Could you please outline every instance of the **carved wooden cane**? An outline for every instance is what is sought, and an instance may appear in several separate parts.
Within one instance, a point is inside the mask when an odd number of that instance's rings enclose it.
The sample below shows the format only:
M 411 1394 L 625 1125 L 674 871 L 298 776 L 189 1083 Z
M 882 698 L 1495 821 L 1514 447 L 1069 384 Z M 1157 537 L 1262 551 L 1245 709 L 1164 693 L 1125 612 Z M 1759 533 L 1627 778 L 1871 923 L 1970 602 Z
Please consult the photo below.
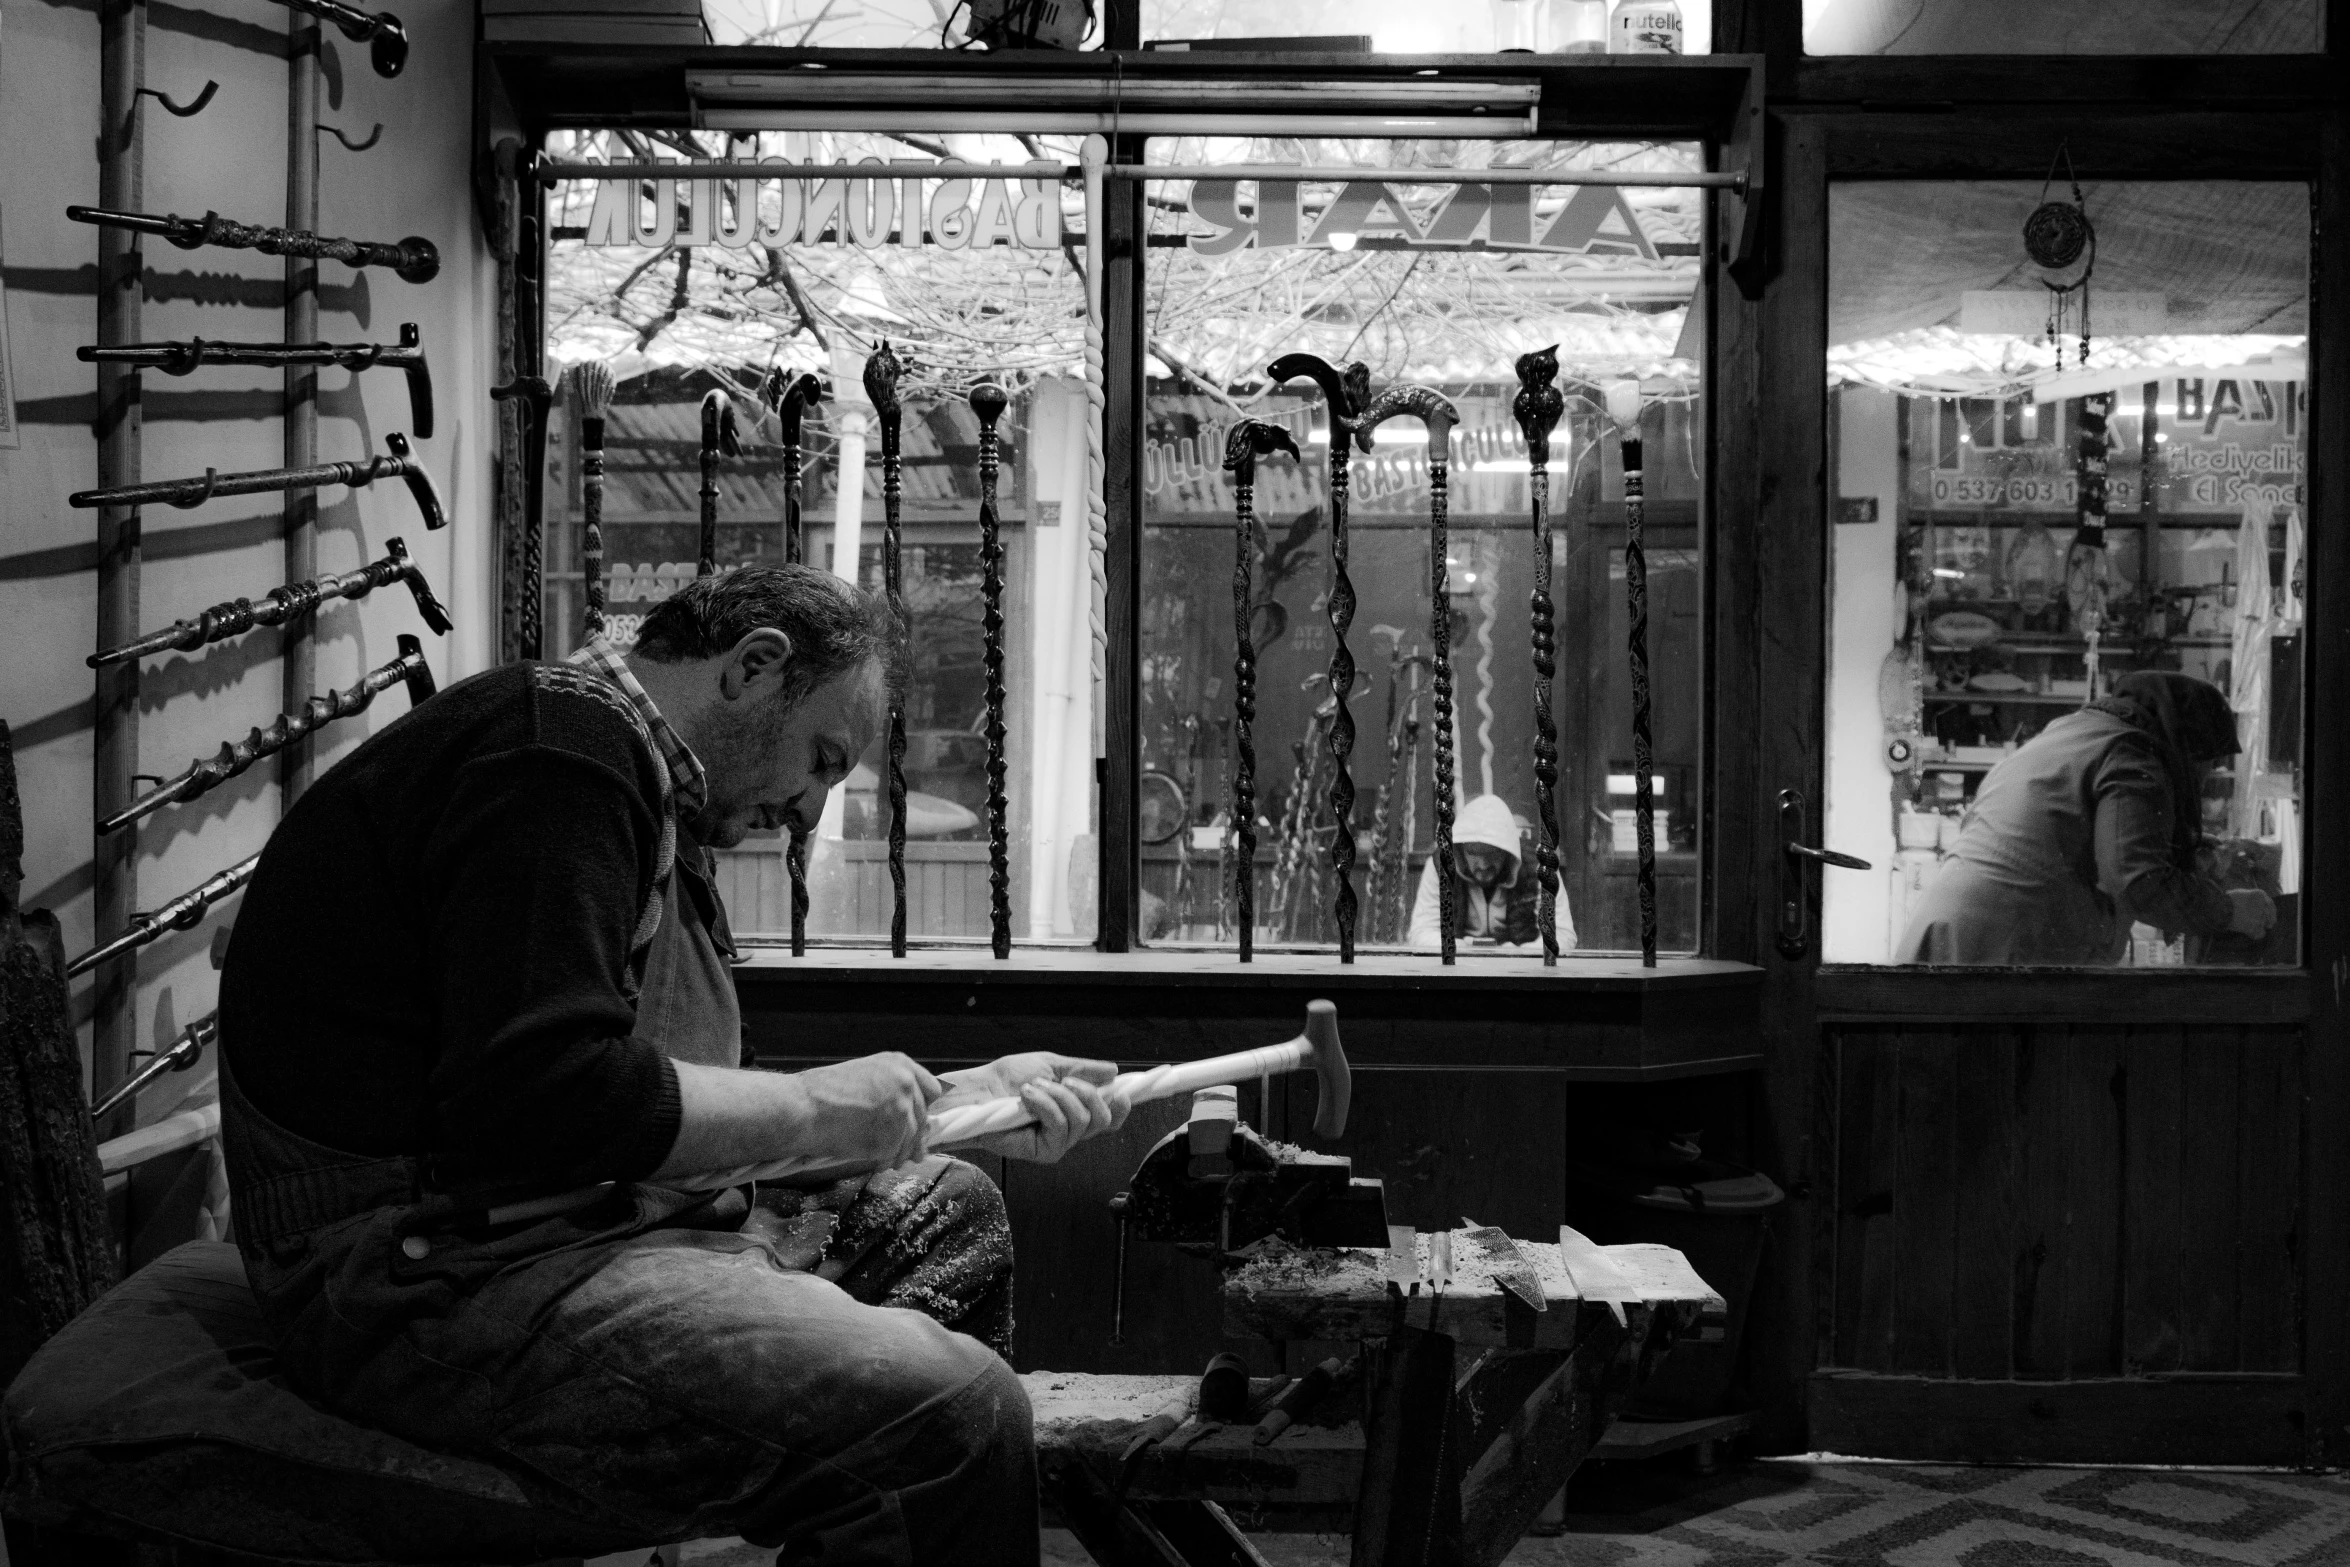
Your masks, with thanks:
M 77 492 L 69 495 L 69 506 L 79 509 L 141 506 L 160 503 L 188 510 L 215 498 L 334 485 L 363 487 L 383 478 L 400 477 L 409 490 L 429 531 L 447 527 L 448 517 L 428 471 L 415 458 L 405 434 L 394 432 L 383 437 L 389 453 L 357 462 L 337 462 L 228 474 L 209 469 L 201 476 L 156 481 Z
M 1644 487 L 1640 388 L 1636 381 L 1613 382 L 1606 390 L 1606 407 L 1619 432 L 1626 527 L 1625 560 L 1628 615 L 1628 652 L 1632 691 L 1635 807 L 1641 952 L 1644 966 L 1655 967 L 1657 951 L 1656 881 L 1654 827 L 1652 707 L 1647 630 L 1647 595 L 1644 540 Z
M 1340 962 L 1353 963 L 1359 902 L 1352 881 L 1356 854 L 1352 815 L 1356 794 L 1350 762 L 1356 731 L 1348 700 L 1357 670 L 1346 638 L 1358 600 L 1348 572 L 1348 518 L 1351 453 L 1348 442 L 1368 394 L 1368 368 L 1359 361 L 1342 370 L 1313 354 L 1291 353 L 1272 362 L 1267 373 L 1276 384 L 1304 375 L 1314 381 L 1324 394 L 1329 424 L 1331 584 L 1327 601 L 1334 642 L 1328 678 L 1336 708 L 1326 741 L 1335 767 L 1329 799 L 1335 828 L 1329 854 L 1336 886 L 1335 906 Z
M 444 635 L 453 628 L 450 617 L 406 551 L 402 538 L 388 539 L 386 557 L 349 573 L 328 575 L 272 589 L 257 603 L 244 597 L 214 605 L 198 615 L 87 657 L 86 663 L 94 668 L 170 650 L 188 651 L 235 636 L 255 627 L 279 625 L 313 611 L 320 603 L 337 599 L 357 599 L 395 582 L 407 585 L 421 617 L 434 633 Z
M 214 757 L 197 761 L 98 825 L 99 833 L 112 833 L 165 806 L 192 800 L 331 722 L 363 712 L 378 693 L 396 684 L 407 684 L 413 705 L 430 697 L 436 689 L 418 638 L 403 633 L 396 639 L 401 656 L 365 673 L 352 687 L 312 696 L 299 714 L 280 714 L 267 729 L 254 728 L 244 740 L 224 744 Z
M 587 638 L 602 637 L 606 628 L 607 593 L 602 522 L 606 479 L 604 443 L 607 412 L 616 389 L 616 377 L 609 365 L 601 361 L 586 361 L 568 371 L 570 391 L 578 420 L 582 490 L 583 635 Z
M 516 624 L 521 658 L 535 660 L 544 656 L 543 607 L 544 592 L 543 547 L 545 454 L 553 388 L 543 377 L 535 376 L 517 376 L 512 382 L 489 389 L 492 400 L 516 400 L 523 406 L 525 503 L 521 547 L 521 590 Z
M 68 979 L 110 960 L 151 944 L 169 931 L 193 929 L 211 907 L 246 885 L 258 866 L 258 853 L 206 879 L 197 887 L 175 897 L 151 911 L 135 913 L 124 930 L 111 939 L 73 959 L 65 969 Z
M 336 0 L 278 0 L 292 10 L 308 13 L 333 24 L 351 41 L 369 43 L 372 67 L 380 77 L 391 78 L 399 76 L 409 56 L 409 42 L 404 26 L 398 18 L 389 12 L 371 13 Z
M 1455 810 L 1454 776 L 1453 685 L 1450 646 L 1448 475 L 1450 434 L 1459 421 L 1458 407 L 1433 388 L 1399 384 L 1388 387 L 1364 407 L 1357 421 L 1356 439 L 1363 452 L 1371 451 L 1375 427 L 1389 418 L 1409 414 L 1425 425 L 1430 498 L 1430 575 L 1435 753 L 1436 862 L 1438 867 L 1442 963 L 1450 965 L 1456 960 L 1455 893 L 1452 877 L 1452 831 Z
M 396 344 L 366 343 L 233 343 L 197 339 L 138 344 L 81 346 L 76 357 L 84 363 L 121 363 L 158 370 L 178 378 L 208 365 L 262 366 L 317 365 L 332 364 L 355 373 L 372 368 L 397 368 L 405 373 L 410 400 L 412 433 L 419 439 L 430 438 L 434 430 L 434 403 L 429 369 L 416 323 L 403 323 Z
M 966 394 L 979 424 L 978 460 L 983 577 L 983 649 L 990 874 L 991 948 L 997 960 L 1009 959 L 1011 940 L 1011 912 L 1009 892 L 1004 663 L 1004 549 L 1000 537 L 997 498 L 999 447 L 997 424 L 1009 401 L 1001 385 L 982 380 Z
M 1294 461 L 1302 461 L 1300 449 L 1286 429 L 1263 421 L 1243 419 L 1228 431 L 1223 467 L 1232 472 L 1236 522 L 1233 594 L 1235 634 L 1232 817 L 1237 846 L 1232 892 L 1238 936 L 1238 960 L 1245 963 L 1254 959 L 1255 751 L 1253 733 L 1255 709 L 1256 660 L 1250 623 L 1255 545 L 1254 491 L 1257 459 L 1283 451 Z
M 1557 345 L 1519 356 L 1515 366 L 1521 387 L 1513 402 L 1513 414 L 1527 443 L 1530 467 L 1529 485 L 1534 567 L 1530 606 L 1535 720 L 1534 766 L 1538 825 L 1538 922 L 1545 966 L 1555 966 L 1560 952 L 1556 922 L 1556 897 L 1560 879 L 1559 830 L 1556 791 L 1559 769 L 1558 735 L 1552 705 L 1556 650 L 1554 608 L 1551 597 L 1552 551 L 1548 515 L 1548 457 L 1551 435 L 1563 412 L 1563 397 L 1554 384 L 1558 368 Z
M 907 948 L 907 905 L 905 863 L 906 791 L 904 760 L 907 748 L 903 686 L 907 677 L 909 626 L 902 593 L 902 544 L 900 439 L 902 411 L 896 389 L 906 367 L 885 340 L 867 360 L 862 381 L 880 423 L 884 506 L 884 586 L 899 668 L 890 685 L 887 744 L 887 791 L 889 803 L 888 852 L 893 891 L 891 947 L 893 957 L 905 957 Z
M 436 247 L 427 239 L 413 235 L 398 242 L 357 241 L 284 228 L 241 224 L 209 212 L 201 219 L 182 219 L 175 214 L 157 215 L 73 205 L 66 210 L 70 221 L 158 235 L 180 250 L 207 246 L 257 250 L 266 255 L 333 259 L 358 268 L 375 266 L 391 268 L 404 281 L 421 284 L 436 277 L 441 263 Z
M 794 375 L 779 369 L 771 373 L 762 394 L 777 415 L 784 460 L 784 557 L 787 564 L 803 563 L 805 551 L 803 503 L 804 418 L 823 398 L 823 384 L 814 374 Z
M 779 369 L 771 373 L 762 393 L 777 415 L 784 456 L 785 500 L 783 539 L 786 564 L 800 564 L 804 561 L 803 468 L 804 417 L 823 397 L 823 383 L 812 374 L 793 376 Z M 785 860 L 790 880 L 791 938 L 793 956 L 805 956 L 807 918 L 810 902 L 807 881 L 808 832 L 795 825 L 791 828 Z
M 736 456 L 741 451 L 733 401 L 722 389 L 713 389 L 704 395 L 701 406 L 699 539 L 696 578 L 708 578 L 716 573 L 716 543 L 719 464 L 722 456 Z

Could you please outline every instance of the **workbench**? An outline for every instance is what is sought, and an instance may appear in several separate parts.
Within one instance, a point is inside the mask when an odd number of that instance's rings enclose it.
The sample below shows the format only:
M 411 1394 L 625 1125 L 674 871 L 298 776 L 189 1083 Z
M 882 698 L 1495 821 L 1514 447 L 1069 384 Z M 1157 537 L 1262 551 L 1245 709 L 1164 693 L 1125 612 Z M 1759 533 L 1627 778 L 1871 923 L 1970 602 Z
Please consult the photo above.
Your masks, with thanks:
M 1671 1248 L 1647 1245 L 1596 1247 L 1569 1230 L 1556 1242 L 1516 1242 L 1540 1283 L 1544 1309 L 1537 1312 L 1498 1283 L 1463 1231 L 1453 1233 L 1449 1284 L 1401 1283 L 1404 1272 L 1429 1272 L 1432 1236 L 1417 1236 L 1418 1259 L 1399 1267 L 1381 1250 L 1269 1248 L 1224 1279 L 1225 1332 L 1359 1358 L 1360 1373 L 1270 1442 L 1258 1442 L 1254 1416 L 1221 1425 L 1197 1417 L 1197 1375 L 1027 1374 L 1047 1501 L 1104 1567 L 1200 1567 L 1261 1562 L 1245 1533 L 1257 1529 L 1351 1530 L 1355 1567 L 1429 1563 L 1482 1567 L 1500 1561 L 1608 1429 L 1615 1409 L 1675 1342 L 1722 1334 L 1725 1304 Z

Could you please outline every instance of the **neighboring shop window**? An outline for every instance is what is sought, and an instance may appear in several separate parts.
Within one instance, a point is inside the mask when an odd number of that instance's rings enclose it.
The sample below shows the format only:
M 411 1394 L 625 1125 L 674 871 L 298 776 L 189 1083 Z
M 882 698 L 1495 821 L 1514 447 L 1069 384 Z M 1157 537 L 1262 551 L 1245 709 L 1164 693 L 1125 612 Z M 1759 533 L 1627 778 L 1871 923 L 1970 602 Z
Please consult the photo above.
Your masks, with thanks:
M 2172 0 L 2062 0 L 2053 4 L 2020 7 L 2005 0 L 1803 0 L 1804 45 L 1811 55 L 2238 54 L 2317 53 L 2324 49 L 2320 0 Z
M 1431 6 L 1405 0 L 1143 0 L 1141 19 L 1145 48 L 1211 48 L 1226 40 L 1252 40 L 1259 47 L 1408 54 L 1527 52 L 1544 53 L 1708 53 L 1711 41 L 1712 0 L 1483 0 L 1467 5 Z
M 2238 183 L 2094 184 L 2021 184 L 1876 183 L 1836 187 L 1831 208 L 1830 374 L 1834 488 L 1828 842 L 1878 869 L 1826 871 L 1823 957 L 1832 962 L 2177 966 L 2295 963 L 2306 822 L 2301 778 L 2306 537 L 2309 193 L 2300 185 Z
M 1622 953 L 1640 947 L 1622 445 L 1610 402 L 1642 437 L 1658 943 L 1668 952 L 1695 949 L 1700 805 L 1702 592 L 1701 190 L 1658 187 L 1507 187 L 1474 179 L 1487 164 L 1677 175 L 1703 167 L 1695 146 L 1547 143 L 1271 142 L 1154 140 L 1149 159 L 1160 166 L 1296 162 L 1364 168 L 1361 180 L 1152 182 L 1149 195 L 1141 684 L 1144 934 L 1153 941 L 1233 945 L 1237 939 L 1235 568 L 1245 558 L 1254 692 L 1253 939 L 1262 946 L 1330 947 L 1338 938 L 1332 790 L 1330 428 L 1326 398 L 1308 379 L 1272 384 L 1267 365 L 1294 351 L 1366 366 L 1372 395 L 1409 382 L 1443 395 L 1459 414 L 1447 444 L 1449 533 L 1442 611 L 1432 606 L 1430 453 L 1425 423 L 1407 415 L 1378 426 L 1350 466 L 1351 622 L 1356 939 L 1367 948 L 1435 945 L 1434 913 L 1412 940 L 1437 831 L 1434 614 L 1443 614 L 1453 690 L 1454 841 L 1508 853 L 1499 896 L 1460 897 L 1460 949 L 1534 954 L 1538 824 L 1529 447 L 1512 413 L 1518 356 L 1555 345 L 1563 412 L 1547 441 L 1561 885 L 1556 924 L 1565 950 Z M 1241 419 L 1275 426 L 1301 453 L 1257 458 L 1251 537 L 1240 541 L 1226 443 Z M 1369 170 L 1459 166 L 1459 184 L 1389 184 Z
M 1082 187 L 1039 181 L 922 179 L 925 157 L 986 162 L 1076 158 L 1063 139 L 770 133 L 704 143 L 696 157 L 826 164 L 889 160 L 886 179 L 562 185 L 550 201 L 549 364 L 608 363 L 618 384 L 605 424 L 604 553 L 608 634 L 624 643 L 650 608 L 695 576 L 699 548 L 702 400 L 714 388 L 733 399 L 743 451 L 719 460 L 717 568 L 785 559 L 785 459 L 778 421 L 759 395 L 777 371 L 819 375 L 827 396 L 802 419 L 804 561 L 881 589 L 884 516 L 879 421 L 860 384 L 865 357 L 885 338 L 909 368 L 901 385 L 902 584 L 911 633 L 907 726 L 909 932 L 920 940 L 989 938 L 978 421 L 964 393 L 985 377 L 1005 387 L 997 499 L 1005 548 L 1005 673 L 1013 930 L 1019 939 L 1090 938 L 1095 916 L 1090 567 L 1084 499 L 1087 462 Z M 813 937 L 882 938 L 891 924 L 884 747 L 877 741 L 832 800 L 810 850 L 808 931 Z M 576 647 L 583 627 L 582 488 L 577 427 L 565 397 L 550 446 L 544 615 L 549 657 Z M 738 934 L 771 939 L 789 931 L 785 836 L 771 832 L 721 854 L 720 885 Z M 557 160 L 632 161 L 655 150 L 628 134 L 594 132 L 549 150 Z M 673 135 L 657 150 L 666 158 L 689 150 Z M 844 451 L 859 477 L 843 494 Z

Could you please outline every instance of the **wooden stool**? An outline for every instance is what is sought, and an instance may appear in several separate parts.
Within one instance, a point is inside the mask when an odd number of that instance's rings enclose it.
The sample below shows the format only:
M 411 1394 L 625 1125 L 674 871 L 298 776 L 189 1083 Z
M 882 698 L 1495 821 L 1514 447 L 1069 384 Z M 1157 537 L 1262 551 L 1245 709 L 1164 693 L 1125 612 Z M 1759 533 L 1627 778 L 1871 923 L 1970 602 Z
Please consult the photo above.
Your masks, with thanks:
M 1226 1333 L 1362 1353 L 1371 1387 L 1351 1386 L 1264 1445 L 1249 1422 L 1214 1426 L 1195 1419 L 1196 1377 L 1027 1374 L 1047 1498 L 1103 1567 L 1197 1567 L 1262 1560 L 1235 1526 L 1352 1529 L 1355 1567 L 1432 1563 L 1485 1567 L 1505 1556 L 1607 1429 L 1614 1409 L 1676 1340 L 1721 1335 L 1727 1311 L 1676 1251 L 1660 1246 L 1593 1247 L 1568 1231 L 1559 1244 L 1518 1242 L 1543 1283 L 1544 1312 L 1512 1300 L 1460 1243 L 1451 1286 L 1412 1293 L 1388 1285 L 1380 1251 L 1282 1251 L 1234 1272 L 1224 1284 Z

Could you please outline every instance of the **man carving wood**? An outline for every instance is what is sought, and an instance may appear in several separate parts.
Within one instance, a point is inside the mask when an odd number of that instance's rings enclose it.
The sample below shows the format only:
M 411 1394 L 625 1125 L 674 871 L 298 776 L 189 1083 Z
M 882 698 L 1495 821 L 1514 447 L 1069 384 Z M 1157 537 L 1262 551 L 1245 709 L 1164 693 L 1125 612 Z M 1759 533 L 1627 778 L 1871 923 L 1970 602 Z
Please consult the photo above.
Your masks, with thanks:
M 873 736 L 888 677 L 885 630 L 865 595 L 812 568 L 752 566 L 694 583 L 649 615 L 628 654 L 594 641 L 569 664 L 512 664 L 453 686 L 362 745 L 308 790 L 270 841 L 243 904 L 222 979 L 225 1135 L 240 1248 L 290 1378 L 336 1411 L 424 1445 L 527 1469 L 574 1499 L 581 1514 L 655 1541 L 736 1533 L 800 1559 L 834 1562 L 1034 1562 L 1039 1547 L 1029 1407 L 1008 1366 L 1011 1254 L 1000 1194 L 977 1168 L 924 1150 L 927 1116 L 956 1102 L 1017 1093 L 1037 1122 L 983 1147 L 1042 1162 L 1123 1120 L 1109 1065 L 1035 1053 L 938 1076 L 892 1052 L 790 1075 L 745 1071 L 724 914 L 707 874 L 706 851 L 779 826 L 807 830 Z M 791 1155 L 818 1155 L 842 1178 L 810 1187 L 693 1193 L 663 1181 Z

